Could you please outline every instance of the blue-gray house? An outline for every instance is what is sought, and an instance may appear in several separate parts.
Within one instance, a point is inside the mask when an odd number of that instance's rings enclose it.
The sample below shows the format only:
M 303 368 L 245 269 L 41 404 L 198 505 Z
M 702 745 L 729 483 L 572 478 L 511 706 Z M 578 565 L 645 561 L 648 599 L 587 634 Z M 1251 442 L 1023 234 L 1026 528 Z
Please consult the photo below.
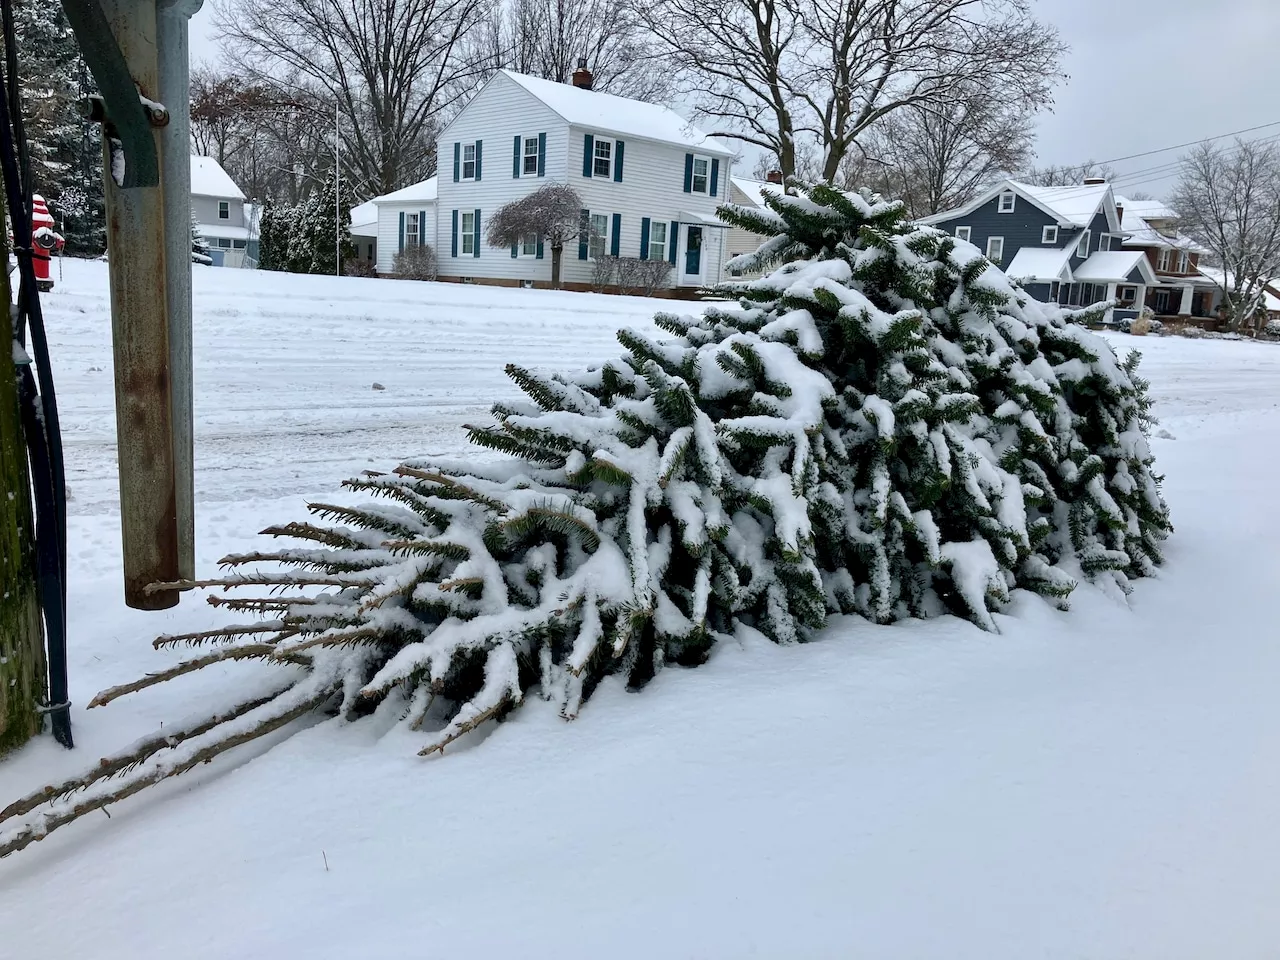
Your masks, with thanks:
M 1158 282 L 1149 261 L 1141 251 L 1121 249 L 1126 235 L 1122 229 L 1123 210 L 1119 208 L 1113 191 L 1105 181 L 1089 179 L 1077 186 L 1040 187 L 1006 179 L 993 185 L 964 207 L 927 217 L 922 221 L 975 245 L 1011 278 L 1020 281 L 1029 295 L 1041 301 L 1080 306 L 1108 300 L 1136 306 L 1144 303 L 1146 288 Z M 1114 311 L 1114 320 L 1136 317 L 1136 309 Z

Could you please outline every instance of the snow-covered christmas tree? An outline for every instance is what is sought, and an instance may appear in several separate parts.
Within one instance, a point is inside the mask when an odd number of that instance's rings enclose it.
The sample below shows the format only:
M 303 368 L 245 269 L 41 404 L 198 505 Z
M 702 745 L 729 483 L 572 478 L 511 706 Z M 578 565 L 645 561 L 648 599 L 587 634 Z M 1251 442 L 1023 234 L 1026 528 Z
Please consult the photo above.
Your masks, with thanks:
M 200 232 L 198 223 L 193 214 L 191 222 L 191 259 L 193 263 L 211 265 L 213 261 L 210 252 L 210 248 L 207 240 Z
M 344 261 L 354 256 L 355 249 L 350 234 L 350 203 L 347 182 L 343 179 L 341 200 L 337 197 L 338 187 L 334 173 L 330 171 L 319 190 L 314 190 L 299 209 L 289 236 L 289 268 L 292 272 L 334 275 L 337 271 L 335 248 L 339 251 L 339 262 Z
M 258 619 L 217 630 L 159 639 L 157 645 L 210 644 L 211 652 L 99 695 L 96 704 L 228 659 L 261 659 L 288 665 L 292 678 L 280 694 L 231 707 L 220 722 L 205 721 L 102 762 L 131 772 L 55 802 L 36 831 L 128 790 L 137 777 L 152 783 L 328 703 L 350 718 L 381 708 L 424 732 L 423 754 L 436 751 L 536 694 L 572 718 L 595 688 L 612 675 L 637 688 L 667 664 L 697 665 L 718 642 L 754 634 L 783 644 L 811 638 L 833 612 L 855 613 L 878 622 L 953 613 L 991 631 L 1013 588 L 1032 590 L 1061 605 L 1083 577 L 1122 589 L 1153 568 L 1170 525 L 1145 437 L 1149 401 L 1135 367 L 1057 308 L 1030 301 L 968 243 L 905 223 L 901 204 L 819 186 L 799 196 L 769 196 L 766 211 L 726 208 L 725 220 L 772 238 L 739 266 L 775 268 L 763 278 L 724 288 L 739 301 L 692 316 L 660 315 L 665 340 L 624 329 L 619 358 L 574 376 L 507 368 L 527 400 L 496 405 L 493 422 L 467 428 L 474 443 L 506 455 L 495 462 L 429 460 L 347 482 L 347 490 L 379 498 L 361 505 L 312 503 L 313 519 L 271 527 L 263 533 L 302 544 L 225 558 L 228 575 L 203 585 L 248 592 L 210 601 Z

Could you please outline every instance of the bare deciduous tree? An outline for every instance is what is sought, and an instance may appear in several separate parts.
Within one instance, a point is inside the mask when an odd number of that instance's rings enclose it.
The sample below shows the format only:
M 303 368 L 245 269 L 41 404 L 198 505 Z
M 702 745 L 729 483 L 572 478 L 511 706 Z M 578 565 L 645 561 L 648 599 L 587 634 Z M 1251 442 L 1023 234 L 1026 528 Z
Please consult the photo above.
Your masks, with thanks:
M 234 0 L 216 14 L 216 26 L 252 80 L 263 80 L 317 101 L 312 125 L 331 130 L 335 101 L 346 121 L 342 126 L 343 156 L 350 176 L 370 193 L 385 193 L 434 172 L 434 138 L 443 115 L 472 90 L 484 67 L 463 59 L 466 42 L 485 16 L 483 0 Z
M 1111 166 L 1091 160 L 1080 164 L 1051 165 L 1040 168 L 1032 167 L 1018 174 L 1018 179 L 1030 185 L 1045 186 L 1079 186 L 1085 179 L 1098 178 L 1110 181 L 1115 179 L 1116 175 Z
M 858 139 L 895 112 L 910 107 L 942 108 L 980 87 L 992 105 L 1032 111 L 1050 104 L 1053 86 L 1061 77 L 1060 60 L 1065 49 L 1054 30 L 1032 17 L 1029 0 L 730 0 L 709 6 L 696 0 L 642 0 L 642 13 L 650 29 L 674 57 L 686 63 L 684 87 L 700 114 L 716 124 L 715 134 L 738 137 L 770 152 L 786 177 L 797 175 L 799 155 L 807 141 L 817 150 L 816 176 L 833 182 Z
M 653 62 L 655 43 L 637 13 L 632 0 L 509 0 L 495 5 L 485 28 L 484 53 L 494 68 L 501 67 L 567 84 L 580 61 L 585 61 L 593 74 L 593 89 L 643 100 L 658 101 L 672 94 L 675 85 L 673 72 Z
M 1280 275 L 1280 151 L 1275 144 L 1237 139 L 1230 147 L 1206 143 L 1194 148 L 1183 161 L 1182 174 L 1171 200 L 1185 230 L 1212 252 L 1223 272 L 1224 301 L 1231 323 L 1237 328 L 1260 321 L 1266 316 L 1261 310 L 1267 282 Z
M 846 157 L 835 182 L 846 190 L 865 186 L 906 202 L 911 217 L 920 217 L 964 205 L 995 178 L 1012 173 L 1030 161 L 1034 137 L 1031 112 L 1020 105 L 993 102 L 982 88 L 971 84 L 967 91 L 958 89 L 954 101 L 940 104 L 915 104 L 886 116 Z
M 501 207 L 490 217 L 486 230 L 486 239 L 490 246 L 507 247 L 521 243 L 528 235 L 537 235 L 551 250 L 551 286 L 557 289 L 561 286 L 561 269 L 563 250 L 566 244 L 588 235 L 590 225 L 582 221 L 582 200 L 573 188 L 564 184 L 547 184 L 522 198 L 508 203 Z

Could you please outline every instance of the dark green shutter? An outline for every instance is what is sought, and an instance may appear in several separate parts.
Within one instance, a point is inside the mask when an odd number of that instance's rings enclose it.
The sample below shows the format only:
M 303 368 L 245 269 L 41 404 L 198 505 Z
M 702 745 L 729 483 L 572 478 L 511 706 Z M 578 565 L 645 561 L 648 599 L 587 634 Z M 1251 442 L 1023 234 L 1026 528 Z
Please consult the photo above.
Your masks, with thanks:
M 476 259 L 480 257 L 481 218 L 481 211 L 479 207 L 474 210 L 473 237 L 473 255 Z
M 587 133 L 584 137 L 583 174 L 585 178 L 592 178 L 592 166 L 594 146 L 594 136 Z
M 454 148 L 453 171 L 453 182 L 460 182 L 461 156 L 461 147 L 460 143 L 454 142 Z
M 610 248 L 612 256 L 617 257 L 620 255 L 621 214 L 615 213 L 612 218 L 612 234 Z
M 580 231 L 579 240 L 578 259 L 584 261 L 588 259 L 589 253 L 589 242 L 590 214 L 588 209 L 583 208 L 580 213 Z
M 475 143 L 475 181 L 481 181 L 482 177 L 482 140 L 477 140 Z
M 640 251 L 639 256 L 641 260 L 648 260 L 648 251 L 650 239 L 650 227 L 651 221 L 649 217 L 642 218 L 641 228 Z
M 624 141 L 616 139 L 615 144 L 614 173 L 614 180 L 617 182 L 623 182 Z
M 545 176 L 546 134 L 541 132 L 538 136 L 538 147 L 537 174 L 540 178 Z
M 511 246 L 511 258 L 514 259 L 518 258 L 519 254 L 520 246 L 520 242 L 514 242 Z
M 685 193 L 692 193 L 692 188 L 693 168 L 694 158 L 694 154 L 686 154 L 685 163 L 685 169 L 683 191 Z
M 522 137 L 518 135 L 514 137 L 513 162 L 513 178 L 520 178 L 522 170 Z
M 459 215 L 459 211 L 455 209 L 452 212 L 451 251 L 452 257 L 457 258 L 458 254 Z
M 543 238 L 540 234 L 537 239 L 536 256 L 537 259 L 544 259 L 544 242 Z
M 399 215 L 399 251 L 403 252 L 405 245 L 406 213 L 402 210 Z
M 719 167 L 719 159 L 711 159 L 709 194 L 713 197 L 717 196 L 718 189 Z
M 668 259 L 675 266 L 677 257 L 677 241 L 679 226 L 679 222 L 673 221 L 669 223 L 668 246 Z
M 425 225 L 425 221 L 426 215 L 425 211 L 419 211 L 418 244 L 421 246 L 426 246 Z

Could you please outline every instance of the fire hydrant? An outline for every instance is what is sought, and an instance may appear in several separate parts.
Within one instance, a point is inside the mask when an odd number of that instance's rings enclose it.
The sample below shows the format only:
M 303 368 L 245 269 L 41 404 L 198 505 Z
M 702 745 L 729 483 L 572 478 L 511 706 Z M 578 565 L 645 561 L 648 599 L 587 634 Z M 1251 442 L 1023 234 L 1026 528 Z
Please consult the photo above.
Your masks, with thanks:
M 39 195 L 32 195 L 33 208 L 32 223 L 33 263 L 38 290 L 42 292 L 50 292 L 54 285 L 50 272 L 50 263 L 53 253 L 62 251 L 65 242 L 63 237 L 54 231 L 55 222 L 43 198 Z

